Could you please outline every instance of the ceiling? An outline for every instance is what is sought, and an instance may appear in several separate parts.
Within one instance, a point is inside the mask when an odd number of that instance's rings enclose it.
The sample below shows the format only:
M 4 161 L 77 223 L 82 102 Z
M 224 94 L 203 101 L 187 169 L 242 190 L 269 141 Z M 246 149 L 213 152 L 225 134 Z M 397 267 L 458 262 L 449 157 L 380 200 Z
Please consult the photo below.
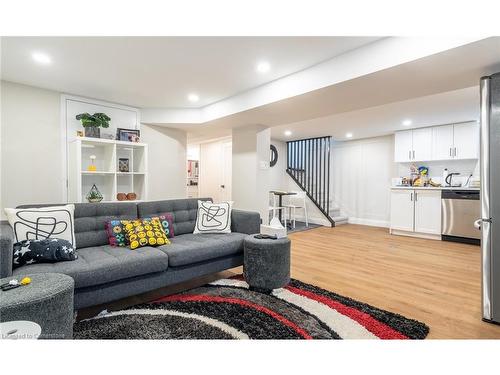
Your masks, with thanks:
M 272 138 L 281 140 L 304 139 L 302 138 L 330 135 L 336 140 L 347 140 L 346 133 L 352 133 L 352 139 L 375 137 L 390 134 L 397 130 L 471 121 L 479 119 L 479 86 L 451 91 L 383 105 L 367 108 L 285 125 L 271 127 Z M 411 125 L 406 127 L 402 124 L 404 120 L 411 120 Z M 292 136 L 285 136 L 284 131 L 292 131 Z
M 412 116 L 414 127 L 465 121 L 477 119 L 479 101 L 476 87 L 481 76 L 500 71 L 500 38 L 496 37 L 482 40 L 443 52 L 313 91 L 219 119 L 201 125 L 195 124 L 188 126 L 181 124 L 177 127 L 187 129 L 189 142 L 195 142 L 230 135 L 232 128 L 253 123 L 265 125 L 271 127 L 273 136 L 279 139 L 297 139 L 318 136 L 332 135 L 338 139 L 345 139 L 345 132 L 353 132 L 353 139 L 388 134 L 396 130 L 403 119 Z M 291 138 L 284 137 L 283 132 L 288 129 L 294 132 Z
M 76 95 L 84 96 L 142 108 L 195 108 L 202 107 L 307 68 L 380 39 L 375 37 L 2 37 L 1 56 L 2 79 Z M 37 65 L 32 58 L 32 52 L 43 52 L 51 57 L 52 63 L 48 65 Z M 265 74 L 256 72 L 256 64 L 265 60 L 271 64 L 271 70 Z M 198 93 L 200 100 L 192 104 L 186 97 L 191 93 Z

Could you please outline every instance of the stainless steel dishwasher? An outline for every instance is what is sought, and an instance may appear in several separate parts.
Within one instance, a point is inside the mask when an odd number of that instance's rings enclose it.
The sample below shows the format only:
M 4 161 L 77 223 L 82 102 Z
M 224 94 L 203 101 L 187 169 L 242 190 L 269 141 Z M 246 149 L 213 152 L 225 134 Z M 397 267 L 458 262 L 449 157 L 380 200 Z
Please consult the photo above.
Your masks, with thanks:
M 481 214 L 480 199 L 480 193 L 476 190 L 459 190 L 443 189 L 441 197 L 442 207 L 442 213 L 441 217 L 442 223 L 442 240 L 458 242 L 475 244 L 479 245 L 481 236 L 480 232 L 474 227 L 474 223 Z

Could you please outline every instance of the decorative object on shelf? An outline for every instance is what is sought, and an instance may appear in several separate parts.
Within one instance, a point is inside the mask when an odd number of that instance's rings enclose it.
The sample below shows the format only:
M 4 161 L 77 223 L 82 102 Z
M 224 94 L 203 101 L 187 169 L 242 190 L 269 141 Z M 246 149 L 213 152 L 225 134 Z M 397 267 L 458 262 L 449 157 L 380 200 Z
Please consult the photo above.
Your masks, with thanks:
M 95 184 L 94 183 L 92 187 L 86 196 L 86 199 L 91 203 L 97 203 L 102 201 L 103 200 L 103 196 L 102 195 Z
M 84 135 L 83 131 L 79 130 L 76 131 L 77 137 L 83 137 Z
M 91 155 L 89 156 L 91 163 L 87 168 L 88 171 L 95 172 L 97 169 L 94 163 L 95 163 L 96 157 L 95 155 Z
M 127 200 L 127 194 L 123 193 L 118 193 L 116 197 L 118 201 L 123 201 Z
M 119 158 L 119 162 L 118 169 L 119 167 L 119 172 L 129 172 L 129 159 L 127 158 Z
M 103 133 L 105 132 L 101 133 L 101 138 L 104 139 L 111 140 L 115 140 L 115 135 L 112 133 Z
M 128 193 L 126 196 L 128 201 L 129 200 L 136 200 L 137 198 L 137 194 L 133 192 Z
M 270 167 L 274 167 L 276 164 L 278 160 L 278 153 L 277 148 L 273 145 L 271 143 L 270 148 L 271 151 L 270 156 Z
M 134 143 L 136 143 L 140 141 L 140 130 L 133 129 L 117 128 L 117 132 L 116 139 L 120 141 L 136 142 Z
M 85 130 L 85 136 L 87 137 L 100 138 L 100 127 L 105 128 L 109 128 L 109 121 L 111 121 L 110 117 L 103 113 L 94 113 L 92 116 L 88 113 L 81 113 L 76 116 L 76 119 L 80 121 Z

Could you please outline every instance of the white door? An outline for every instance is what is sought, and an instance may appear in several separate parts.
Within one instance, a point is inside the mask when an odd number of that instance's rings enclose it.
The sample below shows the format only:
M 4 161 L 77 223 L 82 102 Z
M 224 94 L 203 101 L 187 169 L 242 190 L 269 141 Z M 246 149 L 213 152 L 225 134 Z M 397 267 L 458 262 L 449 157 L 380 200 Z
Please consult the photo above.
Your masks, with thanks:
M 407 131 L 401 131 L 395 133 L 395 139 L 394 158 L 395 162 L 407 162 L 411 161 L 412 153 L 412 131 L 411 130 Z
M 447 125 L 445 126 L 438 126 L 432 128 L 432 160 L 447 160 L 452 159 L 454 154 L 453 149 L 453 131 L 454 133 L 453 125 Z
M 415 232 L 441 235 L 441 190 L 430 190 L 426 191 L 422 190 L 415 190 L 415 194 L 414 198 L 415 202 Z
M 479 151 L 479 125 L 475 122 L 468 123 L 458 124 L 454 125 L 454 154 L 456 159 L 477 159 Z
M 414 129 L 412 136 L 412 143 L 413 147 L 411 156 L 413 161 L 428 161 L 432 159 L 432 128 L 424 128 L 420 129 Z
M 220 200 L 220 186 L 222 182 L 222 154 L 221 141 L 200 144 L 199 178 L 199 198 L 211 198 L 216 202 Z
M 393 189 L 391 192 L 391 217 L 390 228 L 392 229 L 408 231 L 413 231 L 414 227 L 414 191 L 409 189 Z
M 230 201 L 232 193 L 231 187 L 232 177 L 232 142 L 226 142 L 222 144 L 222 154 L 223 158 L 222 163 L 222 182 L 220 188 L 220 201 Z

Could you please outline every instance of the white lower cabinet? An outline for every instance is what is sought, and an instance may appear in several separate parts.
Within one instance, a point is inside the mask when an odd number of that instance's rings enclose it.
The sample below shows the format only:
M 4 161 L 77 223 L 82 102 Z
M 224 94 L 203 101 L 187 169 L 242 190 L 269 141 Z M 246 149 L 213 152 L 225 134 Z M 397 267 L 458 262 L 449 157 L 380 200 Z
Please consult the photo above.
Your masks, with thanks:
M 391 223 L 390 228 L 392 234 L 403 234 L 427 237 L 439 239 L 441 232 L 441 190 L 407 189 L 393 189 L 391 192 Z
M 392 190 L 391 197 L 391 230 L 393 229 L 407 231 L 413 231 L 414 225 L 414 213 L 413 190 L 407 189 L 402 189 L 400 190 Z

